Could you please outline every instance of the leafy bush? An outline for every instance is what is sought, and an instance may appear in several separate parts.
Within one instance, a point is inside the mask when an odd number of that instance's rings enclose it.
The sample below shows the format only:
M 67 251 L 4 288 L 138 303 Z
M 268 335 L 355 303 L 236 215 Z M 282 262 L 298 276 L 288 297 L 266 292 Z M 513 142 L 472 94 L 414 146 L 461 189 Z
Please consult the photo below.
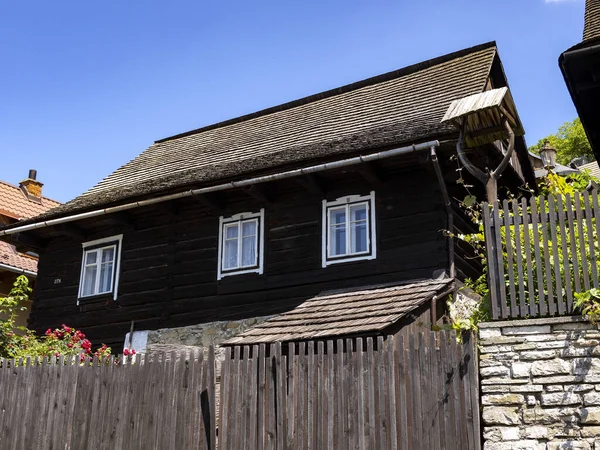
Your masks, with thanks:
M 579 293 L 575 293 L 575 299 L 574 306 L 580 310 L 581 314 L 588 317 L 593 324 L 598 324 L 600 317 L 600 290 L 593 288 L 585 292 Z

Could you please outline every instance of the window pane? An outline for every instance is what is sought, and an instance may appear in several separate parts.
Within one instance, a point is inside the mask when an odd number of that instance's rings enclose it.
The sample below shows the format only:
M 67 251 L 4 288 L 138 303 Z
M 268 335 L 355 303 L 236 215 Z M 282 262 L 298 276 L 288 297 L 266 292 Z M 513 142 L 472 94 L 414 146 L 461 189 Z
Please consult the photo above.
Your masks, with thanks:
M 100 276 L 100 280 L 99 293 L 108 292 L 112 291 L 112 283 L 113 263 L 109 262 L 101 265 Z
M 250 221 L 252 222 L 248 222 L 242 223 L 242 236 L 252 236 L 256 235 L 256 222 L 254 221 Z
M 330 212 L 330 224 L 342 224 L 346 222 L 345 212 L 345 208 L 340 208 L 336 209 L 331 209 Z
M 97 266 L 93 265 L 85 268 L 84 269 L 83 292 L 83 296 L 96 294 L 94 293 L 95 286 L 97 270 Z
M 350 206 L 350 213 L 351 221 L 355 221 L 366 220 L 367 218 L 367 208 L 365 204 L 361 204 L 363 205 L 358 205 Z
M 256 252 L 255 237 L 253 236 L 251 237 L 244 237 L 242 240 L 242 266 L 245 267 L 252 266 L 256 265 Z
M 237 267 L 238 263 L 237 264 L 238 254 L 238 240 L 236 239 L 225 241 L 224 245 L 223 266 L 224 269 L 232 269 Z M 236 236 L 237 234 L 237 226 L 236 228 Z
M 366 222 L 361 222 L 351 224 L 351 253 L 355 253 L 364 252 L 368 251 L 367 244 L 367 227 Z
M 102 261 L 103 263 L 107 262 L 111 262 L 114 261 L 114 247 L 112 247 L 110 248 L 104 249 L 102 252 Z
M 86 253 L 86 265 L 95 264 L 97 261 L 97 251 L 90 251 Z
M 237 238 L 238 236 L 238 225 L 237 223 L 233 225 L 229 225 L 225 227 L 225 237 L 228 239 L 233 238 Z
M 339 225 L 335 226 L 335 225 L 331 227 L 330 256 L 337 256 L 346 254 L 346 229 L 344 225 L 340 226 Z

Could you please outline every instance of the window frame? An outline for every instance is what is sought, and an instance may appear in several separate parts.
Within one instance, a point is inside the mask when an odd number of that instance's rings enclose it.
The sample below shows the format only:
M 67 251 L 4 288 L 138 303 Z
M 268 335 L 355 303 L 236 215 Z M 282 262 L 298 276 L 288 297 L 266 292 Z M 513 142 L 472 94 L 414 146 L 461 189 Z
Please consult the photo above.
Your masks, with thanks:
M 120 272 L 120 266 L 123 234 L 109 237 L 86 242 L 82 243 L 82 257 L 77 304 L 78 306 L 81 298 L 83 299 L 113 294 L 113 300 L 117 300 L 118 287 Z M 111 290 L 104 292 L 98 292 L 95 290 L 99 287 L 100 279 L 100 270 L 97 271 L 94 293 L 90 294 L 84 295 L 84 277 L 85 271 L 88 266 L 86 263 L 87 255 L 93 252 L 98 252 L 96 266 L 100 267 L 102 263 L 101 258 L 103 249 L 114 248 L 113 269 L 111 275 Z
M 371 191 L 368 195 L 353 195 L 341 197 L 332 201 L 322 200 L 322 268 L 335 264 L 355 261 L 376 259 L 376 225 L 375 202 L 375 192 Z M 350 235 L 351 222 L 349 212 L 352 205 L 366 204 L 367 217 L 366 221 L 367 227 L 367 251 L 349 253 Z M 330 256 L 330 246 L 332 242 L 330 217 L 331 219 L 331 210 L 340 209 L 345 208 L 346 219 L 345 223 L 346 243 L 346 253 L 342 255 L 336 255 Z
M 217 265 L 217 281 L 227 276 L 254 273 L 263 274 L 264 262 L 264 231 L 265 227 L 264 214 L 264 207 L 260 211 L 255 213 L 249 212 L 240 213 L 226 218 L 220 215 L 219 222 L 219 235 Z M 238 231 L 238 263 L 241 263 L 243 238 L 242 233 L 242 224 L 252 222 L 256 223 L 255 244 L 256 251 L 255 262 L 252 266 L 238 266 L 234 268 L 224 268 L 224 257 L 226 236 L 225 229 L 237 223 Z

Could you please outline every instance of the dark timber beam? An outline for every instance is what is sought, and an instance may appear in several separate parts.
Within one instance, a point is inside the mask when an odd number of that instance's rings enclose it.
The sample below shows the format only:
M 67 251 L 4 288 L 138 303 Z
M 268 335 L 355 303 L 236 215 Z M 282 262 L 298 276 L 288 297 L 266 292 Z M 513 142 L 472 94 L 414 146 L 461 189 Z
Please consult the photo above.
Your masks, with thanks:
M 316 175 L 312 174 L 308 174 L 303 176 L 295 178 L 298 184 L 311 193 L 323 197 L 325 194 L 325 190 L 323 184 Z
M 175 217 L 179 214 L 179 210 L 177 206 L 174 201 L 169 201 L 171 202 L 166 202 L 157 204 L 157 205 L 161 211 L 163 211 L 166 215 L 170 216 Z
M 272 200 L 271 196 L 267 193 L 265 188 L 261 186 L 255 184 L 243 189 L 244 192 L 258 200 L 268 205 L 272 204 Z
M 218 194 L 205 194 L 192 197 L 199 202 L 199 203 L 208 208 L 213 212 L 219 214 L 223 212 L 224 208 L 224 203 Z
M 86 238 L 86 234 L 84 230 L 77 226 L 72 224 L 60 224 L 55 226 L 56 231 L 60 234 L 80 240 L 84 240 Z
M 133 219 L 132 215 L 126 212 L 122 211 L 120 212 L 112 213 L 107 216 L 110 219 L 117 223 L 119 223 L 123 225 L 129 225 L 133 224 Z
M 383 177 L 381 171 L 372 163 L 367 162 L 357 166 L 357 171 L 363 178 L 376 187 L 383 187 L 384 183 Z
M 14 233 L 16 234 L 10 235 L 12 243 L 19 248 L 25 248 L 28 250 L 42 250 L 46 247 L 47 243 L 46 241 L 29 235 L 25 235 L 21 233 Z

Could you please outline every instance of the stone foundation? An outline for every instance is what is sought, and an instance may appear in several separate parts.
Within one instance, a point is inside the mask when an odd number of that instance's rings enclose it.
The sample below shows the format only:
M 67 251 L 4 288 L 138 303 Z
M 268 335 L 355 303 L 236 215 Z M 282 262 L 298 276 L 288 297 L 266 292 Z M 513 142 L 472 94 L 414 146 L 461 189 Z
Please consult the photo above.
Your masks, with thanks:
M 484 450 L 532 449 L 537 450 L 579 449 L 600 450 L 600 332 L 597 326 L 591 324 L 580 317 L 536 319 L 480 324 L 480 375 Z

